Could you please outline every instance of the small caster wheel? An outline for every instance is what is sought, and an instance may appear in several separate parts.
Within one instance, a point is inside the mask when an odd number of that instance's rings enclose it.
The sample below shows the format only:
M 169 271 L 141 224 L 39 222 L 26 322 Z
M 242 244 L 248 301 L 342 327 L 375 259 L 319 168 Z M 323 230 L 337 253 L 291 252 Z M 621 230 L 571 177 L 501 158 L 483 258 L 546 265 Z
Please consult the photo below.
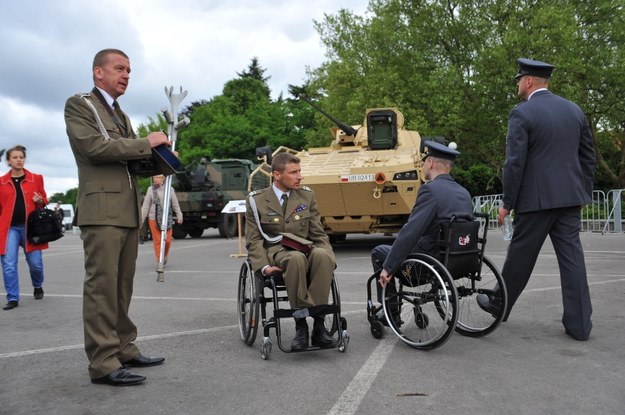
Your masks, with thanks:
M 427 328 L 429 324 L 429 319 L 427 315 L 423 313 L 416 313 L 415 316 L 415 324 L 416 324 L 418 328 L 423 329 Z
M 343 330 L 342 336 L 344 337 L 338 347 L 339 352 L 343 353 L 346 352 L 348 346 L 350 335 L 349 337 L 349 333 L 347 330 Z
M 272 349 L 272 343 L 269 337 L 263 339 L 260 350 L 262 360 L 269 360 Z
M 371 333 L 374 338 L 379 339 L 383 338 L 384 334 L 384 327 L 382 323 L 378 320 L 375 320 L 371 322 L 371 324 L 370 329 Z

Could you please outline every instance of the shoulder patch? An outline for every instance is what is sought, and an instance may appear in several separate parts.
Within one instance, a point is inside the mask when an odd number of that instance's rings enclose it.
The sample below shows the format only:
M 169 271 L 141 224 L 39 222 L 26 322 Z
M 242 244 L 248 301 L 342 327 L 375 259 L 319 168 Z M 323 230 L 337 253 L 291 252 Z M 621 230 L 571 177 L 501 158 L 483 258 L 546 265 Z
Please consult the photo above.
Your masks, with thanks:
M 90 93 L 78 93 L 75 95 L 82 98 L 86 97 L 89 97 L 90 95 Z
M 248 197 L 251 197 L 260 194 L 261 194 L 267 189 L 260 189 L 252 191 L 248 194 Z

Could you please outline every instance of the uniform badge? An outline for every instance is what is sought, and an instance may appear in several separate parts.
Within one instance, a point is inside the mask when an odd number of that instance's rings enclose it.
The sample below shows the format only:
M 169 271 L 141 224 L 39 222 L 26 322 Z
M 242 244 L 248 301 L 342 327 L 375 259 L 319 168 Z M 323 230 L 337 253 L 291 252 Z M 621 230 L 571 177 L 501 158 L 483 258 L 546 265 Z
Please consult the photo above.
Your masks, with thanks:
M 297 215 L 297 213 L 294 217 L 295 220 L 300 220 L 301 219 L 300 215 Z
M 278 223 L 276 222 L 280 222 L 280 218 L 279 217 L 275 217 L 274 219 L 273 217 L 273 222 Z
M 294 210 L 294 212 L 300 212 L 308 208 L 307 207 L 305 204 L 301 204 L 297 206 Z

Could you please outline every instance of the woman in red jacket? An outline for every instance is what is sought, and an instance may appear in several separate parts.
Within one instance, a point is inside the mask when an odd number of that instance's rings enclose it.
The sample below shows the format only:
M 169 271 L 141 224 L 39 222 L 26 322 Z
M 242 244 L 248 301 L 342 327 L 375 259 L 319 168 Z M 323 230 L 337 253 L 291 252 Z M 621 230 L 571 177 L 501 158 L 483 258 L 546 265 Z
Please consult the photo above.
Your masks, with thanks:
M 23 247 L 29 268 L 34 291 L 35 300 L 43 298 L 43 291 L 42 286 L 44 278 L 42 250 L 49 248 L 47 243 L 36 245 L 29 243 L 26 237 L 27 216 L 38 207 L 43 207 L 48 203 L 41 174 L 34 174 L 24 168 L 26 150 L 25 146 L 18 145 L 6 151 L 6 159 L 10 169 L 8 173 L 0 177 L 0 255 L 5 287 L 7 294 L 7 303 L 3 310 L 11 310 L 19 305 L 19 280 L 17 264 L 18 260 L 19 246 Z

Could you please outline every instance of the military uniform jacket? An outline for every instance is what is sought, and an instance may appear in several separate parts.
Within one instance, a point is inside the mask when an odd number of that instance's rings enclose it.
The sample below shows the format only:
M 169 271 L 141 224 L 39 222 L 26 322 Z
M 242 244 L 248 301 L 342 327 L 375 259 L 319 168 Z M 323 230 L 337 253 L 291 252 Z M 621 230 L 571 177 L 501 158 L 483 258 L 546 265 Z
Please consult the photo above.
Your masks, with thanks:
M 147 139 L 138 139 L 132 129 L 130 119 L 123 113 L 121 122 L 126 128 L 117 126 L 98 98 L 91 92 L 87 97 L 95 107 L 100 118 L 110 138 L 106 139 L 101 132 L 92 110 L 79 93 L 67 100 L 65 108 L 65 118 L 70 145 L 77 163 L 79 182 L 75 220 L 75 225 L 106 225 L 126 227 L 140 227 L 140 191 L 135 177 L 129 174 L 126 164 L 128 160 L 140 159 L 150 157 L 151 149 Z
M 529 100 L 520 104 L 512 110 L 509 117 L 506 156 L 503 174 L 504 207 L 521 213 L 549 209 L 584 205 L 591 202 L 595 164 L 595 153 L 587 120 L 581 109 L 575 104 L 548 91 L 536 91 Z
M 279 242 L 273 243 L 266 241 L 260 232 L 248 199 L 253 197 L 256 204 L 261 226 L 267 236 L 272 237 L 279 236 L 281 232 L 287 232 L 312 241 L 315 248 L 320 248 L 326 250 L 335 262 L 335 257 L 327 235 L 323 228 L 314 193 L 306 188 L 291 190 L 286 209 L 286 214 L 282 213 L 282 207 L 272 188 L 271 187 L 250 193 L 246 201 L 246 247 L 254 270 L 259 270 L 266 265 L 274 265 L 273 256 L 279 251 L 284 249 Z
M 442 174 L 420 187 L 415 204 L 407 222 L 399 232 L 385 261 L 383 267 L 393 276 L 398 270 L 400 265 L 410 253 L 415 252 L 434 254 L 439 230 L 439 225 L 449 221 L 453 214 L 473 215 L 472 198 L 466 189 L 454 181 L 450 175 Z

